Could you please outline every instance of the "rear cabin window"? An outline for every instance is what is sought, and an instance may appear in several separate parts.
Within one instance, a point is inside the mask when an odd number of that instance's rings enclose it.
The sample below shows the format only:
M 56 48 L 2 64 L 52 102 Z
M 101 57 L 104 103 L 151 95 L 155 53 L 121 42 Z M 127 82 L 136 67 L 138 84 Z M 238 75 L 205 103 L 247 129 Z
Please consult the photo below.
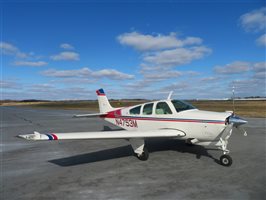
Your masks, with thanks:
M 129 113 L 132 115 L 139 115 L 140 114 L 141 106 L 137 106 L 137 107 L 130 109 Z
M 157 102 L 156 109 L 156 114 L 160 115 L 165 114 L 172 114 L 172 112 L 167 103 L 165 102 L 159 102 L 158 104 Z
M 153 104 L 154 103 L 149 103 L 151 104 L 145 104 L 143 108 L 143 115 L 151 115 L 152 114 Z

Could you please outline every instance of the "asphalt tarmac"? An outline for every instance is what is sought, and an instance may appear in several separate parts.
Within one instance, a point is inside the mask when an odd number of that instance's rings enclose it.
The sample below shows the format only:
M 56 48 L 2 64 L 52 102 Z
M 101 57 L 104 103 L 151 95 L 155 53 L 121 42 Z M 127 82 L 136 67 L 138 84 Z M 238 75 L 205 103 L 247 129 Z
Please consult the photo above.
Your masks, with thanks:
M 96 131 L 118 129 L 112 125 L 97 118 L 72 118 L 73 114 L 84 113 L 79 111 L 38 109 L 19 107 L 1 107 L 1 177 L 0 199 L 6 200 L 13 199 L 69 199 L 73 200 L 84 199 L 135 199 L 150 199 L 154 200 L 177 199 L 266 199 L 266 124 L 265 119 L 253 118 L 247 118 L 249 123 L 244 126 L 249 135 L 245 137 L 236 131 L 232 135 L 229 142 L 230 155 L 233 159 L 233 166 L 225 167 L 218 164 L 218 160 L 222 152 L 213 150 L 208 150 L 199 146 L 190 147 L 185 145 L 183 141 L 164 139 L 156 139 L 148 140 L 146 144 L 150 152 L 149 161 L 140 161 L 133 155 L 133 151 L 126 140 L 97 140 L 53 141 L 28 141 L 17 138 L 16 135 L 32 133 L 36 130 L 42 133 L 51 132 Z

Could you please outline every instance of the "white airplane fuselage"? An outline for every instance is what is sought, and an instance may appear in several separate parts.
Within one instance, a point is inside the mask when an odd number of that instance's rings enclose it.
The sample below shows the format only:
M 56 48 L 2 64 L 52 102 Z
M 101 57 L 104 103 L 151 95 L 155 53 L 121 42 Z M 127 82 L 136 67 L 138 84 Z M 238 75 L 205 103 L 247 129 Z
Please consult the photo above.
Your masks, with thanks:
M 232 113 L 224 112 L 217 112 L 203 111 L 196 109 L 192 109 L 179 112 L 176 111 L 170 100 L 160 101 L 154 102 L 153 111 L 151 115 L 143 114 L 143 108 L 145 104 L 137 105 L 142 107 L 139 115 L 133 115 L 128 111 L 136 106 L 121 108 L 110 112 L 103 118 L 107 121 L 117 126 L 130 131 L 142 131 L 164 129 L 175 129 L 181 131 L 185 134 L 181 139 L 196 138 L 202 141 L 219 140 L 218 135 L 222 133 L 226 126 L 226 118 L 230 116 Z M 158 102 L 166 102 L 170 108 L 173 114 L 155 114 L 155 107 Z

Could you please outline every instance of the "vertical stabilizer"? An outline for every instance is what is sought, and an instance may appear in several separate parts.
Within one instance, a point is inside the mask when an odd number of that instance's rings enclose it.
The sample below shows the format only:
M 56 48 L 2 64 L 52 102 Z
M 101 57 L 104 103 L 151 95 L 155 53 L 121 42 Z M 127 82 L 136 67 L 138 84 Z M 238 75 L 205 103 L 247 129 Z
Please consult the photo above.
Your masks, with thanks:
M 99 107 L 100 113 L 106 113 L 111 111 L 115 109 L 110 105 L 110 104 L 108 99 L 105 94 L 103 89 L 102 88 L 96 91 L 98 98 Z

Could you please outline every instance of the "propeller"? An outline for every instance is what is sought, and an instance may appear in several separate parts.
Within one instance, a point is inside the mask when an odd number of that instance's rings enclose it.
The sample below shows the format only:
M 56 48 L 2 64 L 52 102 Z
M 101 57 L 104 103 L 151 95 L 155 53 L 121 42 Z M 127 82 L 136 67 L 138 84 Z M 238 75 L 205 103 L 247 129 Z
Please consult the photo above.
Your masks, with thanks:
M 249 122 L 239 117 L 234 114 L 232 114 L 228 119 L 228 124 L 233 124 L 233 127 L 237 128 L 240 132 L 242 132 L 244 136 L 247 136 L 247 133 L 241 126 L 248 123 Z

